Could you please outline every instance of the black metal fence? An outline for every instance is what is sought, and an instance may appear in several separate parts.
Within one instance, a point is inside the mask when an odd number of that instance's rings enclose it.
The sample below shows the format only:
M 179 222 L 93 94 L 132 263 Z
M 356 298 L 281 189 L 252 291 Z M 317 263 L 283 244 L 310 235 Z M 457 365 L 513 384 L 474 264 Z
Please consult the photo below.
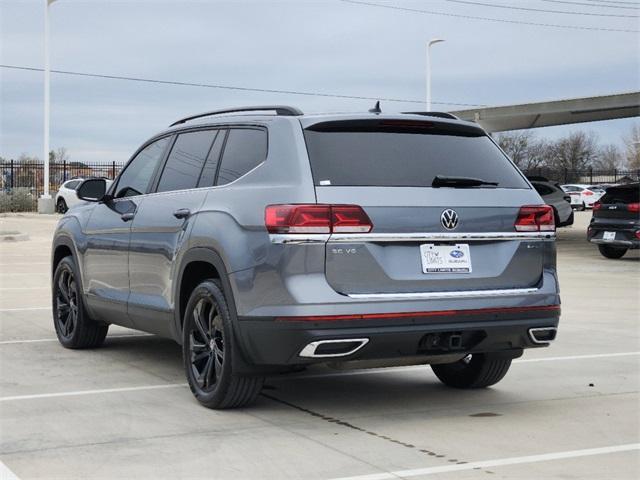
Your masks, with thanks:
M 27 162 L 5 161 L 0 163 L 0 212 L 7 211 L 37 211 L 37 198 L 44 193 L 44 167 L 43 162 Z M 587 169 L 577 170 L 543 167 L 529 170 L 525 172 L 528 176 L 544 177 L 562 184 L 568 183 L 601 184 L 626 183 L 640 180 L 640 170 L 623 170 L 615 169 L 609 170 Z M 114 179 L 124 165 L 116 162 L 105 163 L 61 162 L 50 164 L 49 176 L 50 184 L 50 192 L 53 197 L 61 184 L 73 178 L 100 177 Z
M 37 211 L 37 200 L 44 192 L 44 162 L 18 162 L 13 160 L 0 162 L 0 211 Z M 66 181 L 75 178 L 102 177 L 113 179 L 119 172 L 123 165 L 115 162 L 105 163 L 63 162 L 49 164 L 49 184 L 50 194 L 54 197 L 60 185 Z
M 640 170 L 625 170 L 615 169 L 605 170 L 589 168 L 580 170 L 564 169 L 565 168 L 557 169 L 545 167 L 531 169 L 524 172 L 526 175 L 532 177 L 544 177 L 552 181 L 558 182 L 562 184 L 572 183 L 593 185 L 600 184 L 611 184 L 635 182 L 640 181 Z

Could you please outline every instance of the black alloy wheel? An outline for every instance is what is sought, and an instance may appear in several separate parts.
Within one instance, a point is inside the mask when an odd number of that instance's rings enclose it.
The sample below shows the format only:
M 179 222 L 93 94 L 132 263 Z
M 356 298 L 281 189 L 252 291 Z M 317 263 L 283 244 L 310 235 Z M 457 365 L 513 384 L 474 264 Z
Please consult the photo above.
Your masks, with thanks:
M 217 306 L 211 297 L 201 297 L 192 312 L 192 322 L 190 322 L 189 343 L 190 361 L 193 378 L 200 389 L 205 393 L 209 393 L 215 389 L 216 383 L 221 377 L 224 362 L 225 348 L 224 331 L 221 317 Z

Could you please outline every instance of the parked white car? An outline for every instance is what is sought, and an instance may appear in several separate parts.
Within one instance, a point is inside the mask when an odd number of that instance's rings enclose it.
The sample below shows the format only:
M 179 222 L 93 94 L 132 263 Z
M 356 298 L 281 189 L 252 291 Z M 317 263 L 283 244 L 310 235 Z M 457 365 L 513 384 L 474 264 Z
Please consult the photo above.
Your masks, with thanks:
M 600 199 L 605 192 L 601 187 L 595 185 L 577 184 L 567 184 L 560 187 L 571 196 L 571 206 L 576 209 L 583 210 L 587 208 L 592 208 L 594 203 Z
M 56 211 L 59 213 L 65 213 L 70 208 L 81 203 L 86 203 L 78 198 L 76 190 L 85 179 L 83 178 L 75 178 L 65 182 L 60 186 L 55 198 Z M 111 185 L 112 181 L 107 179 L 107 188 Z

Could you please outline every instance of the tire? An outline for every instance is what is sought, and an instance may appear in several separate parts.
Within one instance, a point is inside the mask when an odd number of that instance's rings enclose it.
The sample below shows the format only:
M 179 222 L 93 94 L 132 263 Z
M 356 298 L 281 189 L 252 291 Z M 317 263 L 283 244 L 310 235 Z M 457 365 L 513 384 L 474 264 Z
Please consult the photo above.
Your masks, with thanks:
M 73 257 L 67 256 L 61 260 L 57 266 L 53 276 L 52 295 L 52 303 L 54 326 L 59 341 L 65 348 L 76 349 L 97 348 L 103 344 L 110 325 L 93 321 L 85 308 L 79 276 Z
M 203 406 L 214 409 L 222 409 L 243 407 L 253 402 L 261 391 L 265 377 L 236 375 L 233 371 L 234 356 L 239 354 L 233 335 L 232 324 L 233 320 L 220 284 L 217 280 L 210 279 L 202 282 L 192 292 L 186 307 L 183 325 L 183 362 L 188 383 L 193 394 Z
M 60 198 L 56 203 L 56 210 L 58 213 L 65 214 L 68 209 L 66 202 L 63 198 Z
M 447 386 L 457 388 L 463 389 L 484 388 L 498 383 L 506 374 L 511 364 L 511 359 L 492 356 L 491 354 L 475 354 L 467 356 L 463 359 L 453 363 L 432 365 L 431 368 L 440 381 Z
M 598 248 L 601 254 L 605 257 L 611 259 L 619 259 L 624 256 L 628 249 L 624 247 L 617 247 L 609 245 L 605 245 L 599 244 Z

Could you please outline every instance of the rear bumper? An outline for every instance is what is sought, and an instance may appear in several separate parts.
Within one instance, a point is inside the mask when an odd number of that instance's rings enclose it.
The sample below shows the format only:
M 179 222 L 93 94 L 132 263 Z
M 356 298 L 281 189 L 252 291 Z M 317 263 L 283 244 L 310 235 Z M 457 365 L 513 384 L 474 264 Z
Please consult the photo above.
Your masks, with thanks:
M 590 242 L 596 244 L 601 244 L 634 249 L 640 248 L 640 239 L 636 237 L 635 233 L 640 230 L 640 224 L 627 222 L 627 225 L 611 224 L 606 224 L 592 223 L 589 227 L 587 233 L 587 237 Z M 604 240 L 604 232 L 615 232 L 615 239 L 611 240 Z
M 360 361 L 375 360 L 392 365 L 397 360 L 410 359 L 419 364 L 424 359 L 457 354 L 496 352 L 502 352 L 507 355 L 518 356 L 524 348 L 542 347 L 549 344 L 536 342 L 529 333 L 530 328 L 557 327 L 560 313 L 559 306 L 525 308 L 470 310 L 466 312 L 428 312 L 429 316 L 422 316 L 418 313 L 400 314 L 395 318 L 376 318 L 377 313 L 354 320 L 342 318 L 331 320 L 326 317 L 315 317 L 305 320 L 295 317 L 285 319 L 263 318 L 240 318 L 238 322 L 238 335 L 241 346 L 249 363 L 262 366 L 286 367 L 331 361 Z M 309 344 L 330 340 L 354 340 L 353 352 L 345 355 L 325 355 L 314 358 L 307 355 L 311 350 Z

